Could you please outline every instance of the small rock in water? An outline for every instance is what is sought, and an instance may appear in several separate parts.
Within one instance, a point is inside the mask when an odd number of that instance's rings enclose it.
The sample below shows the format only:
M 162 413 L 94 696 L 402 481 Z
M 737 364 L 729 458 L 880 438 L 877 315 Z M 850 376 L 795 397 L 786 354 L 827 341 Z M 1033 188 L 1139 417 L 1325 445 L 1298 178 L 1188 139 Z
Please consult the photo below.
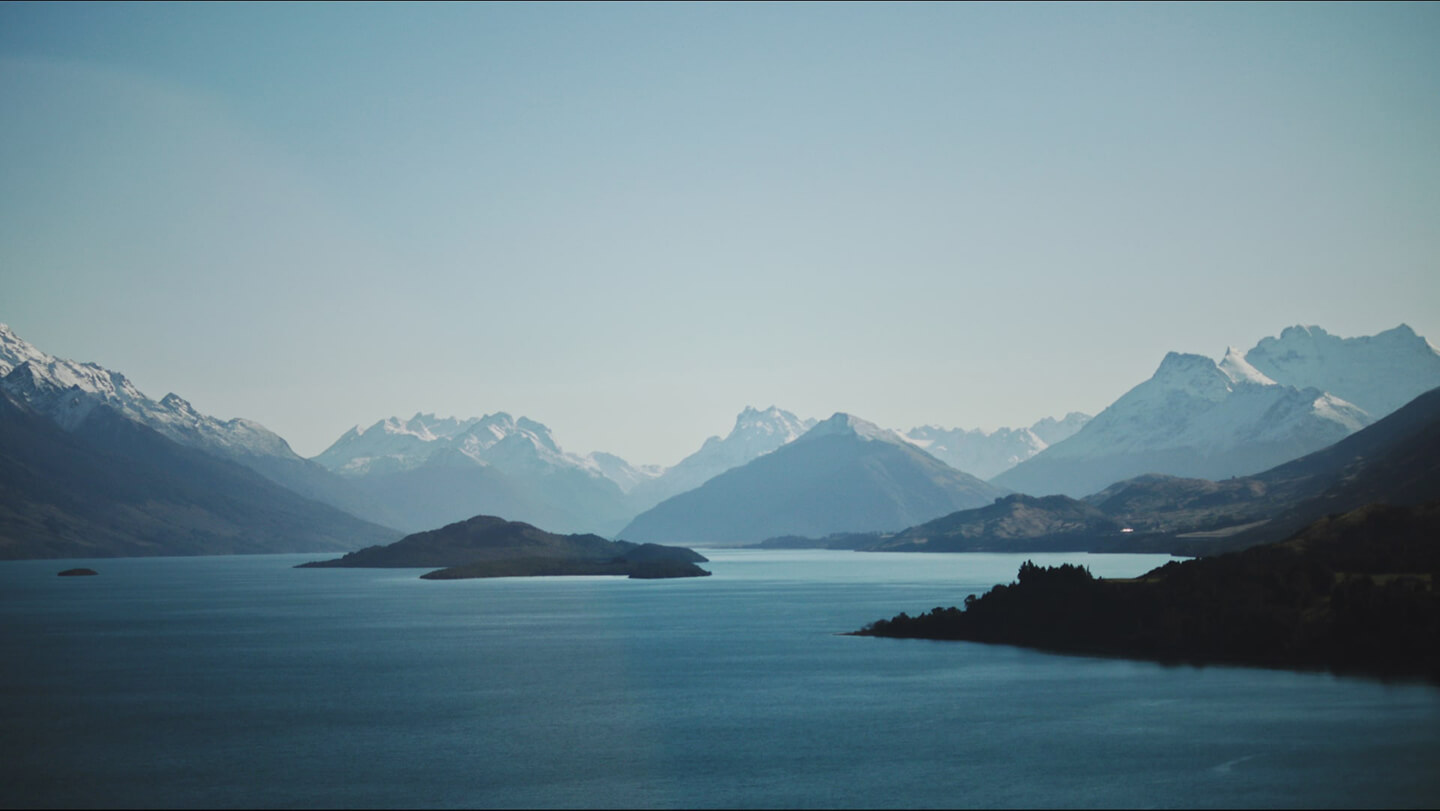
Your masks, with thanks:
M 99 574 L 95 570 L 87 568 L 73 568 L 59 572 L 57 576 L 91 576 Z

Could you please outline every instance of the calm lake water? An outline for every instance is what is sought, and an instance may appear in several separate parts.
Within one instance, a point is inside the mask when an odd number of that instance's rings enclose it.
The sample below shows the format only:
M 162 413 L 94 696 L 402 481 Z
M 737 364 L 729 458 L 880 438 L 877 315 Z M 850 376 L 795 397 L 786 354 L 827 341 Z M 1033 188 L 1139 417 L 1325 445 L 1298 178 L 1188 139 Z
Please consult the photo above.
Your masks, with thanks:
M 1099 576 L 1133 576 L 1167 560 L 1161 556 L 864 554 L 851 552 L 706 550 L 714 577 L 660 582 L 591 577 L 423 582 L 417 570 L 292 569 L 316 555 L 0 562 L 0 804 L 7 806 L 490 806 L 563 807 L 1346 806 L 1440 806 L 1440 688 L 1317 674 L 1228 667 L 1197 668 L 1041 653 L 1003 646 L 838 636 L 877 618 L 955 604 L 997 582 L 1011 582 L 1022 560 L 1084 562 Z M 100 570 L 98 578 L 57 578 L 55 572 L 79 564 Z

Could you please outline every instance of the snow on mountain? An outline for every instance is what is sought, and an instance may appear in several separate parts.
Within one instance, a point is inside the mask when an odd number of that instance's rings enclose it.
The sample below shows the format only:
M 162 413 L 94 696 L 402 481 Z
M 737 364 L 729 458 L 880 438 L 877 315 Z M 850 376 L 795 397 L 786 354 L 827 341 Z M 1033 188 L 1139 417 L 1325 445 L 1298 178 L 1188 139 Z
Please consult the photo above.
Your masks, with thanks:
M 1276 381 L 1263 374 L 1246 360 L 1235 348 L 1229 346 L 1218 367 L 1232 383 L 1240 384 L 1247 383 L 1262 385 L 1275 385 Z
M 1046 417 L 1028 428 L 1000 428 L 995 430 L 944 428 L 937 426 L 923 426 L 910 429 L 902 436 L 951 466 L 984 479 L 989 479 L 1044 450 L 1048 446 L 1071 436 L 1090 420 L 1090 416 L 1079 412 L 1070 412 L 1062 420 Z
M 711 436 L 702 445 L 700 449 L 658 475 L 637 483 L 630 493 L 633 509 L 637 512 L 645 510 L 672 496 L 695 488 L 717 475 L 737 467 L 793 441 L 815 425 L 815 419 L 804 419 L 772 405 L 763 410 L 748 406 L 738 415 L 731 431 L 726 437 Z
M 284 440 L 259 424 L 245 419 L 220 420 L 197 412 L 190 403 L 172 392 L 157 402 L 145 396 L 124 375 L 91 363 L 80 363 L 51 356 L 19 338 L 9 327 L 0 323 L 0 386 L 67 430 L 75 430 L 98 404 L 108 405 L 126 417 L 146 425 L 179 444 L 216 453 L 227 458 L 244 455 L 269 456 L 301 461 Z
M 987 479 L 1038 453 L 1047 446 L 1030 428 L 1002 428 L 991 431 L 980 430 L 948 429 L 937 426 L 921 426 L 909 430 L 905 435 L 910 441 L 951 466 L 981 478 Z
M 353 427 L 313 460 L 336 473 L 347 476 L 354 476 L 411 469 L 424 463 L 435 450 L 479 422 L 480 418 L 461 420 L 453 418 L 438 418 L 433 414 L 416 413 L 409 421 L 393 417 L 379 421 L 367 428 Z
M 431 528 L 482 514 L 493 514 L 560 532 L 613 533 L 631 516 L 619 478 L 641 479 L 647 474 L 610 454 L 579 456 L 562 450 L 547 426 L 528 418 L 498 412 L 476 418 L 458 419 L 418 413 L 408 420 L 388 418 L 365 428 L 353 427 L 314 460 L 345 477 L 397 516 L 399 526 L 410 530 Z
M 585 457 L 586 463 L 617 484 L 624 493 L 629 493 L 642 483 L 656 478 L 664 474 L 665 468 L 659 465 L 648 465 L 634 466 L 619 456 L 603 452 L 592 452 Z
M 27 362 L 32 362 L 43 365 L 55 359 L 42 352 L 32 345 L 20 338 L 6 324 L 0 324 L 0 376 L 8 375 L 14 368 Z
M 1382 418 L 1422 393 L 1440 385 L 1440 351 L 1406 325 L 1401 325 L 1373 336 L 1340 338 L 1317 326 L 1294 326 L 1284 329 L 1278 338 L 1265 337 L 1244 357 L 1256 369 L 1278 382 L 1302 388 L 1310 387 L 1326 391 L 1364 409 L 1375 419 Z
M 1363 409 L 1316 388 L 1299 388 L 1275 382 L 1231 349 L 1220 363 L 1200 355 L 1170 352 L 1150 379 L 1133 388 L 1071 436 L 993 479 L 994 483 L 1035 495 L 1058 493 L 1079 497 L 1118 481 L 1148 472 L 1214 479 L 1257 472 L 1335 442 L 1373 421 Z
M 83 427 L 97 408 L 104 406 L 128 420 L 147 426 L 170 441 L 243 465 L 301 496 L 330 505 L 377 524 L 393 525 L 392 515 L 354 490 L 347 483 L 317 465 L 296 455 L 285 440 L 254 421 L 239 419 L 221 420 L 201 413 L 183 398 L 171 392 L 157 402 L 144 395 L 122 374 L 91 363 L 80 363 L 51 356 L 20 339 L 6 325 L 0 325 L 0 388 L 71 433 Z
M 752 543 L 784 534 L 820 537 L 836 532 L 894 531 L 959 510 L 989 503 L 1006 491 L 948 466 L 891 431 L 841 412 L 817 424 L 800 437 L 710 479 L 698 487 L 676 495 L 637 516 L 620 534 L 626 539 L 705 543 Z
M 565 452 L 557 445 L 548 426 L 524 417 L 516 419 L 506 412 L 498 412 L 481 417 L 464 419 L 437 417 L 433 414 L 417 413 L 407 421 L 392 417 L 379 421 L 365 429 L 353 427 L 313 460 L 347 478 L 412 470 L 430 462 L 435 455 L 443 451 L 452 458 L 446 463 L 493 466 L 508 472 L 542 473 L 553 469 L 576 469 L 603 478 L 605 465 L 593 459 Z
M 1238 448 L 1256 439 L 1318 436 L 1323 447 L 1370 423 L 1372 419 L 1359 408 L 1321 391 L 1281 385 L 1254 371 L 1233 364 L 1227 367 L 1204 356 L 1170 352 L 1150 380 L 1135 386 L 1070 439 L 1054 446 L 1046 454 L 1053 458 L 1079 458 L 1101 453 L 1193 448 L 1209 454 Z M 1226 357 L 1234 362 L 1240 358 L 1233 350 Z
M 1053 445 L 1066 439 L 1078 432 L 1092 419 L 1092 415 L 1079 412 L 1069 412 L 1060 420 L 1050 417 L 1043 418 L 1032 425 L 1029 430 L 1048 446 Z

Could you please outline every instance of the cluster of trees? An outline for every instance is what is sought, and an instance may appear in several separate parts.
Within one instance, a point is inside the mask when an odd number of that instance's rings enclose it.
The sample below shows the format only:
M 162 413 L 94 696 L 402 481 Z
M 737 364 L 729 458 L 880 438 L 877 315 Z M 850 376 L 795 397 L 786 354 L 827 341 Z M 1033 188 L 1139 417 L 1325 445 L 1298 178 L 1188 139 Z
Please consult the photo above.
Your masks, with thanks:
M 965 599 L 964 609 L 939 607 L 915 617 L 903 614 L 865 626 L 860 635 L 964 640 L 1016 644 L 1060 651 L 1117 654 L 1169 661 L 1245 663 L 1289 667 L 1317 667 L 1440 679 L 1440 577 L 1435 566 L 1440 539 L 1434 528 L 1440 509 L 1364 508 L 1371 513 L 1330 518 L 1332 525 L 1290 541 L 1217 557 L 1169 563 L 1135 580 L 1102 580 L 1080 566 L 1039 567 L 1029 560 L 1020 568 L 1017 581 Z

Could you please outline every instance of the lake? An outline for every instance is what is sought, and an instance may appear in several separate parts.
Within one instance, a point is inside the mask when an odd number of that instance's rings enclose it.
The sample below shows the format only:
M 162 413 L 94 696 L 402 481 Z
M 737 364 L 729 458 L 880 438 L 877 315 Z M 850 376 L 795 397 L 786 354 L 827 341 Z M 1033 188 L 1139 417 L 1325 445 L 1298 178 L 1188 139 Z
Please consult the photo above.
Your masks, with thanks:
M 1134 576 L 1169 559 L 1152 555 L 874 554 L 826 551 L 704 550 L 714 577 L 657 581 L 591 577 L 422 582 L 419 570 L 293 569 L 322 555 L 0 562 L 0 804 L 7 806 L 674 807 L 1237 806 L 1440 807 L 1440 690 L 1430 685 L 1238 667 L 1193 667 L 1043 653 L 1004 646 L 840 636 L 875 619 L 950 605 L 1014 577 L 1021 561 L 1083 563 L 1101 577 Z M 54 573 L 76 565 L 96 568 L 98 577 L 59 578 Z

